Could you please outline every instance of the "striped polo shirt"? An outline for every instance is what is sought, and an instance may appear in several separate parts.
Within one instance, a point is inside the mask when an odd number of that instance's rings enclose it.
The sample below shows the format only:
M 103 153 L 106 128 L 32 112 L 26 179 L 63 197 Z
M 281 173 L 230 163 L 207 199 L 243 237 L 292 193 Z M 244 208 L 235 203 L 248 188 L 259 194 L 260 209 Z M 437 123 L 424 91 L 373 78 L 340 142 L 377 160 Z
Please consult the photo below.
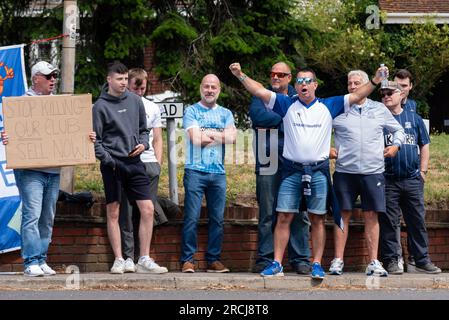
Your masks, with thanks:
M 400 149 L 395 157 L 385 159 L 385 176 L 392 178 L 412 178 L 417 177 L 420 173 L 420 146 L 422 146 L 430 143 L 430 138 L 422 118 L 415 112 L 412 112 L 404 109 L 399 115 L 393 115 L 396 120 L 402 125 L 405 131 L 406 138 Z M 386 146 L 392 145 L 392 135 L 388 130 L 384 130 L 384 137 Z
M 225 172 L 224 164 L 225 148 L 225 144 L 219 144 L 211 146 L 195 146 L 192 142 L 187 131 L 191 128 L 197 127 L 202 131 L 217 131 L 222 132 L 225 128 L 234 127 L 234 118 L 230 110 L 221 106 L 216 105 L 210 109 L 199 102 L 186 109 L 183 118 L 183 127 L 186 133 L 186 157 L 185 168 L 209 173 L 224 174 Z

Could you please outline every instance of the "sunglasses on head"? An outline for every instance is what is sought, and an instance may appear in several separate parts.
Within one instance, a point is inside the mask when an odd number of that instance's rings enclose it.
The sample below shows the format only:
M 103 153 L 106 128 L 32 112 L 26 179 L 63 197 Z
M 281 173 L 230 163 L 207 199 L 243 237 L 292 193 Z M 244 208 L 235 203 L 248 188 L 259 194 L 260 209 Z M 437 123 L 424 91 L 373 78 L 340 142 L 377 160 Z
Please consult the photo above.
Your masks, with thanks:
M 276 76 L 279 78 L 283 78 L 289 75 L 290 75 L 290 73 L 276 72 L 270 72 L 270 77 L 273 78 Z
M 302 78 L 297 78 L 296 81 L 297 84 L 301 85 L 302 83 L 309 84 L 313 82 L 313 79 L 309 77 L 300 77 Z
M 391 97 L 394 93 L 398 92 L 396 90 L 394 91 L 384 91 L 380 93 L 380 97 L 383 98 L 386 96 Z
M 44 77 L 48 80 L 51 80 L 53 78 L 57 79 L 58 75 L 58 74 L 54 72 L 55 73 L 51 73 L 47 75 L 42 74 L 38 74 Z

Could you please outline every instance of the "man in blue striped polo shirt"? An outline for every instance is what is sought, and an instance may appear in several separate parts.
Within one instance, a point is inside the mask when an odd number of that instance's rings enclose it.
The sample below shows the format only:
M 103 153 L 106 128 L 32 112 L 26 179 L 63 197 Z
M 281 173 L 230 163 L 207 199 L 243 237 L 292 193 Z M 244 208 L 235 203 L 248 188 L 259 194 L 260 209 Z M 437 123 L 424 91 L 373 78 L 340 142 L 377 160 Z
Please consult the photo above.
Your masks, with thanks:
M 395 158 L 385 158 L 386 196 L 386 215 L 379 215 L 382 259 L 387 270 L 391 274 L 398 274 L 402 273 L 398 265 L 398 248 L 400 244 L 397 238 L 396 230 L 399 226 L 401 211 L 407 227 L 410 255 L 414 257 L 414 262 L 408 264 L 408 272 L 440 273 L 441 269 L 434 265 L 430 259 L 428 249 L 428 236 L 425 224 L 424 189 L 424 185 L 428 168 L 430 139 L 425 126 L 421 117 L 417 113 L 402 108 L 401 103 L 404 97 L 401 86 L 396 82 L 390 81 L 389 86 L 380 90 L 382 101 L 391 112 L 396 120 L 404 127 L 406 138 Z M 392 134 L 384 129 L 385 142 L 387 146 L 392 144 Z
M 208 244 L 205 258 L 208 263 L 207 272 L 230 272 L 220 261 L 220 256 L 222 247 L 224 210 L 226 201 L 226 180 L 224 164 L 225 144 L 233 144 L 236 139 L 236 130 L 233 116 L 230 110 L 216 104 L 221 88 L 219 79 L 216 75 L 208 74 L 202 80 L 200 87 L 201 101 L 187 108 L 183 118 L 183 127 L 186 133 L 186 157 L 184 179 L 185 196 L 184 205 L 184 222 L 182 238 L 182 254 L 181 258 L 182 272 L 192 273 L 196 270 L 193 257 L 197 249 L 197 226 L 200 215 L 202 199 L 206 195 L 208 218 Z

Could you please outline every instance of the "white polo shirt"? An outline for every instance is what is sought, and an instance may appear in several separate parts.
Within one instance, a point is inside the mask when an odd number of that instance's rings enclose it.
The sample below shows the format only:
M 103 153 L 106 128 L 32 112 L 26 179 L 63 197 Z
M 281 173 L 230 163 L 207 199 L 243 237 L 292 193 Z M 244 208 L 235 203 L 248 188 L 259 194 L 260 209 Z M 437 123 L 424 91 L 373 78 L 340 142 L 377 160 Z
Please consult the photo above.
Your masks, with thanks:
M 322 99 L 317 97 L 308 105 L 299 100 L 298 96 L 290 97 L 279 94 L 273 92 L 267 107 L 283 117 L 284 133 L 284 144 L 283 157 L 291 161 L 302 163 L 311 163 L 324 160 L 329 157 L 332 127 L 332 119 L 336 117 L 340 114 L 349 110 L 349 95 L 331 97 Z

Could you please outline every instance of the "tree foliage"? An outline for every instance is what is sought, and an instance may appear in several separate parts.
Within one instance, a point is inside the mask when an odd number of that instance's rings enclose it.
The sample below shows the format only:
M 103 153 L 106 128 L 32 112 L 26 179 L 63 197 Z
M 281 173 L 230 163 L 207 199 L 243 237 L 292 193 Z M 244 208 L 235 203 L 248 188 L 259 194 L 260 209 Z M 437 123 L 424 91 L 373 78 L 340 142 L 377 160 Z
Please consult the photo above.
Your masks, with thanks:
M 145 0 L 78 0 L 80 14 L 76 58 L 75 92 L 90 92 L 95 96 L 99 94 L 101 86 L 104 82 L 107 63 L 116 60 L 121 60 L 129 65 L 143 67 L 143 48 L 149 44 L 149 26 L 154 17 L 154 12 Z M 56 8 L 50 7 L 48 2 L 44 3 L 44 11 L 31 14 L 29 9 L 36 4 L 31 0 L 6 0 L 0 2 L 1 15 L 8 18 L 1 23 L 0 36 L 0 45 L 23 43 L 29 44 L 33 40 L 53 37 L 62 34 L 63 18 L 62 5 Z M 60 47 L 63 41 L 58 41 Z
M 436 83 L 449 70 L 449 27 L 431 23 L 407 25 L 381 25 L 379 29 L 367 29 L 367 5 L 378 5 L 377 0 L 267 0 L 263 1 L 243 0 L 78 0 L 80 11 L 80 36 L 77 42 L 75 91 L 80 92 L 91 92 L 96 97 L 104 80 L 106 63 L 118 59 L 130 66 L 143 66 L 143 48 L 149 45 L 156 46 L 154 70 L 164 82 L 169 83 L 174 91 L 180 92 L 184 103 L 193 103 L 199 99 L 199 83 L 206 73 L 215 73 L 222 81 L 222 94 L 219 102 L 235 112 L 239 125 L 247 126 L 247 107 L 250 101 L 250 96 L 230 73 L 228 67 L 231 62 L 239 61 L 248 75 L 265 84 L 268 80 L 268 71 L 273 63 L 282 60 L 294 68 L 309 66 L 316 70 L 320 84 L 318 95 L 325 96 L 346 93 L 346 73 L 352 69 L 363 69 L 371 75 L 381 62 L 387 64 L 392 72 L 399 68 L 408 68 L 415 76 L 413 95 L 418 101 L 424 115 L 428 110 L 427 101 Z M 32 40 L 60 35 L 62 28 L 62 6 L 30 16 L 26 9 L 34 2 L 30 0 L 0 0 L 0 45 L 28 43 Z
M 392 71 L 402 68 L 410 70 L 414 76 L 414 88 L 412 92 L 413 97 L 417 99 L 420 113 L 428 117 L 429 109 L 427 100 L 439 78 L 449 70 L 449 29 L 447 25 L 440 26 L 436 25 L 430 20 L 424 24 L 420 23 L 404 25 L 383 25 L 378 29 L 366 29 L 365 22 L 367 15 L 365 9 L 370 4 L 376 4 L 377 1 L 364 1 L 352 0 L 331 2 L 323 0 L 315 0 L 312 5 L 307 6 L 298 14 L 298 18 L 302 19 L 313 28 L 312 36 L 304 41 L 298 39 L 295 45 L 298 51 L 304 54 L 308 63 L 319 70 L 329 81 L 325 85 L 327 92 L 335 93 L 345 91 L 346 73 L 352 69 L 363 69 L 371 75 L 380 63 L 385 63 Z
M 215 73 L 222 80 L 222 93 L 220 103 L 235 111 L 240 125 L 247 124 L 247 108 L 250 97 L 233 77 L 228 68 L 229 64 L 239 60 L 246 72 L 263 83 L 267 83 L 269 69 L 275 61 L 284 60 L 293 65 L 300 61 L 300 57 L 294 50 L 292 40 L 300 30 L 300 22 L 292 18 L 293 3 L 287 0 L 265 1 L 205 0 L 184 2 L 181 7 L 168 4 L 164 1 L 152 1 L 157 14 L 158 27 L 153 31 L 151 38 L 156 47 L 156 71 L 170 82 L 175 90 L 181 92 L 186 102 L 191 103 L 199 100 L 199 84 L 204 74 Z

